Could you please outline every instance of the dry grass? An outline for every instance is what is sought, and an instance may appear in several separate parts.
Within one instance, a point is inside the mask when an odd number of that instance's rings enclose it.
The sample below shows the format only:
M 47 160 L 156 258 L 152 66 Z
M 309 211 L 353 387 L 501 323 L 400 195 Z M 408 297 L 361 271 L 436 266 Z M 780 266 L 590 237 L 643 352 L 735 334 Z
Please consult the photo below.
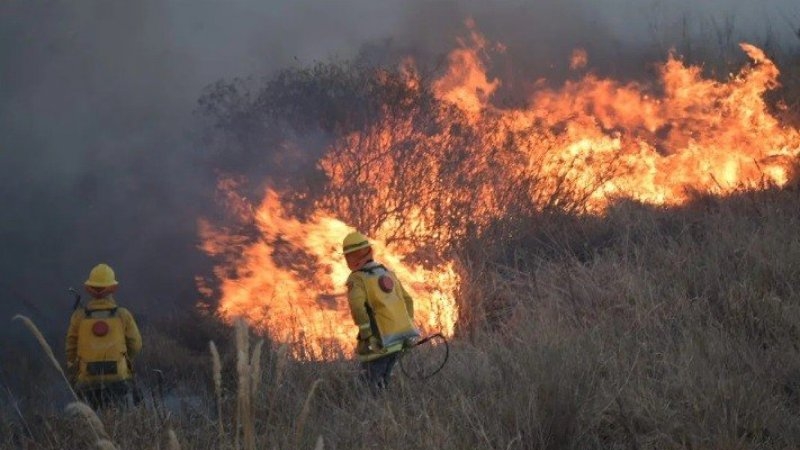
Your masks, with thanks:
M 239 431 L 241 431 L 242 439 L 242 447 L 246 450 L 255 450 L 255 435 L 252 406 L 252 391 L 251 386 L 252 376 L 252 372 L 249 355 L 250 348 L 249 339 L 249 334 L 246 323 L 243 319 L 238 319 L 235 324 L 236 340 L 238 384 L 237 397 L 237 430 L 235 442 L 236 447 L 239 448 Z
M 477 317 L 452 343 L 450 362 L 439 375 L 420 384 L 397 376 L 389 393 L 372 397 L 356 381 L 356 367 L 352 361 L 317 363 L 292 360 L 268 340 L 251 346 L 246 326 L 236 325 L 234 347 L 221 342 L 222 356 L 213 349 L 211 371 L 206 363 L 205 378 L 214 388 L 195 410 L 173 409 L 164 421 L 147 408 L 101 417 L 109 428 L 95 436 L 74 435 L 68 418 L 53 415 L 42 421 L 28 420 L 31 432 L 24 431 L 11 416 L 0 421 L 0 430 L 15 449 L 23 438 L 36 449 L 83 448 L 105 439 L 127 449 L 152 448 L 172 427 L 184 448 L 232 449 L 237 448 L 359 448 L 646 449 L 718 448 L 733 449 L 795 448 L 800 440 L 800 293 L 799 195 L 794 191 L 764 194 L 746 193 L 728 200 L 702 199 L 685 210 L 667 212 L 623 204 L 602 220 L 559 221 L 560 234 L 537 227 L 499 241 L 487 234 L 486 241 L 503 243 L 462 257 L 466 260 L 464 302 L 480 297 L 469 311 Z M 235 387 L 236 396 L 220 395 L 226 384 Z M 189 379 L 186 386 L 197 393 L 205 391 Z M 581 235 L 580 242 L 569 241 L 569 235 Z
M 91 435 L 88 440 L 96 448 L 105 450 L 109 449 L 118 450 L 117 446 L 111 441 L 105 427 L 95 411 L 85 403 L 79 402 L 73 402 L 67 405 L 65 411 L 68 415 L 82 420 L 90 431 Z
M 95 441 L 94 448 L 95 448 L 99 450 L 118 450 L 118 448 L 110 441 L 106 439 L 101 439 L 96 442 Z
M 168 438 L 167 449 L 170 450 L 181 450 L 180 444 L 179 444 L 176 433 L 171 429 L 169 429 L 167 433 Z
M 300 445 L 306 421 L 308 417 L 310 410 L 311 401 L 317 388 L 322 381 L 321 379 L 317 379 L 313 383 L 304 403 L 295 427 L 295 437 L 294 441 L 295 443 L 294 448 L 300 448 Z
M 224 432 L 222 404 L 222 367 L 218 350 L 214 342 L 209 340 L 209 348 L 212 359 L 212 373 L 216 403 L 217 422 L 218 426 L 219 439 L 222 440 Z
M 77 400 L 78 398 L 71 385 L 61 365 L 55 356 L 49 344 L 39 329 L 28 317 L 18 314 L 13 317 L 14 320 L 20 320 L 29 330 L 34 336 L 52 364 L 61 376 L 69 389 L 73 397 Z
M 253 351 L 250 364 L 251 377 L 250 384 L 250 395 L 254 400 L 257 395 L 261 380 L 261 357 L 264 341 L 263 339 L 258 341 Z

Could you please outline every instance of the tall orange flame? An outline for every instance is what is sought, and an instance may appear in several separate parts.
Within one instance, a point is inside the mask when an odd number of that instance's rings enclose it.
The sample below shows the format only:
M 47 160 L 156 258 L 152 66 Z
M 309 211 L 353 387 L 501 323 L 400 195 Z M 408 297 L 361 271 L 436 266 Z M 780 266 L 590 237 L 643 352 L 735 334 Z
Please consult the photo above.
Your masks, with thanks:
M 244 316 L 254 326 L 268 330 L 276 340 L 292 344 L 294 354 L 303 358 L 326 359 L 340 356 L 350 349 L 355 333 L 349 311 L 344 283 L 349 273 L 341 253 L 342 238 L 353 229 L 342 222 L 323 213 L 316 213 L 304 221 L 293 218 L 285 211 L 280 197 L 274 190 L 268 190 L 263 201 L 253 212 L 252 218 L 260 235 L 258 242 L 247 244 L 236 243 L 226 230 L 215 229 L 205 221 L 201 221 L 200 228 L 204 251 L 217 255 L 223 246 L 238 246 L 240 251 L 231 266 L 219 266 L 216 274 L 221 280 L 220 290 L 222 295 L 218 313 L 226 320 Z M 415 318 L 419 327 L 425 331 L 440 330 L 449 335 L 453 333 L 457 314 L 453 293 L 458 280 L 452 262 L 427 270 L 419 265 L 402 263 L 403 251 L 386 246 L 378 236 L 372 242 L 377 258 L 395 271 L 415 301 Z
M 635 83 L 622 84 L 589 74 L 578 82 L 566 82 L 560 90 L 538 90 L 531 95 L 528 108 L 519 110 L 501 110 L 492 106 L 484 92 L 486 84 L 470 82 L 451 89 L 449 83 L 434 84 L 438 97 L 455 104 L 479 124 L 501 123 L 485 129 L 496 138 L 519 134 L 518 151 L 541 163 L 541 174 L 559 179 L 565 166 L 570 166 L 570 182 L 591 192 L 587 207 L 603 210 L 615 197 L 627 197 L 648 203 L 673 205 L 685 202 L 692 191 L 705 191 L 722 194 L 744 187 L 768 184 L 783 186 L 789 181 L 800 153 L 800 134 L 797 129 L 782 125 L 771 113 L 763 97 L 765 92 L 778 86 L 779 69 L 760 49 L 748 44 L 740 46 L 754 62 L 726 82 L 703 79 L 699 67 L 686 66 L 673 55 L 660 69 L 663 96 L 657 98 Z M 470 74 L 468 80 L 485 80 L 484 65 L 478 57 L 482 44 L 472 49 L 460 48 L 457 52 L 471 54 L 457 58 L 464 66 L 449 71 Z M 555 144 L 525 140 L 525 132 L 564 128 L 554 135 Z

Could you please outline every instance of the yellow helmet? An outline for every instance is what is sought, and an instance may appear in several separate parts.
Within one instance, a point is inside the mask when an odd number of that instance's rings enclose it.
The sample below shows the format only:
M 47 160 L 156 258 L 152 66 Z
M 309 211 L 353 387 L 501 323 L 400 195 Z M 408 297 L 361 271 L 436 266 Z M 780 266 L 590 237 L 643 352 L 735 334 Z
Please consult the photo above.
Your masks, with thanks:
M 343 254 L 347 254 L 370 246 L 368 239 L 364 235 L 356 231 L 349 234 L 344 238 L 342 246 Z
M 95 266 L 91 271 L 88 279 L 85 283 L 86 286 L 101 288 L 104 288 L 118 285 L 113 269 L 106 264 L 101 263 Z

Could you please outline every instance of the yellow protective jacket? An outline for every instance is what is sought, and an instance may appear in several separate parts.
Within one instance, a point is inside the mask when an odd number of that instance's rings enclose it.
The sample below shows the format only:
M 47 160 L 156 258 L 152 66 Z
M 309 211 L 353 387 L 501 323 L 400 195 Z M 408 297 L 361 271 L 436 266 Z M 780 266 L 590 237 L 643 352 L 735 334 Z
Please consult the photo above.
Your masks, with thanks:
M 405 341 L 419 336 L 419 332 L 413 324 L 414 309 L 413 300 L 397 278 L 395 274 L 376 262 L 371 261 L 360 269 L 352 272 L 347 281 L 349 303 L 352 317 L 359 330 L 357 352 L 361 361 L 371 361 L 401 350 Z
M 78 309 L 72 314 L 66 338 L 66 346 L 67 366 L 76 377 L 77 384 L 91 384 L 127 380 L 133 377 L 130 363 L 142 348 L 142 339 L 136 323 L 131 313 L 125 308 L 117 306 L 114 298 L 110 295 L 103 298 L 90 300 L 84 308 Z

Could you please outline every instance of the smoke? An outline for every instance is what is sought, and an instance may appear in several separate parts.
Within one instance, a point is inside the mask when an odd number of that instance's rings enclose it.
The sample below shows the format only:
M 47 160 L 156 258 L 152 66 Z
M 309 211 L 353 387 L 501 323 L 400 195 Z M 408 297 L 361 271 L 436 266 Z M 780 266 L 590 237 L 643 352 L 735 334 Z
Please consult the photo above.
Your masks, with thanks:
M 777 49 L 796 49 L 800 13 L 790 0 L 752 5 L 743 1 L 691 2 L 573 1 L 441 1 L 377 2 L 369 0 L 272 2 L 254 1 L 142 2 L 4 2 L 0 7 L 0 205 L 0 243 L 4 252 L 0 265 L 0 303 L 5 311 L 31 314 L 45 329 L 63 331 L 72 304 L 65 288 L 80 285 L 94 264 L 105 261 L 115 268 L 121 283 L 119 299 L 142 316 L 163 314 L 189 306 L 196 300 L 193 276 L 208 270 L 208 262 L 196 248 L 196 220 L 216 208 L 212 200 L 216 177 L 198 132 L 202 126 L 192 113 L 204 87 L 219 79 L 266 76 L 281 68 L 334 58 L 387 62 L 404 52 L 433 60 L 454 46 L 456 36 L 465 34 L 464 20 L 471 16 L 489 39 L 507 44 L 506 62 L 493 69 L 511 85 L 563 73 L 572 47 L 587 47 L 592 62 L 620 72 L 625 50 L 660 51 L 681 44 L 675 25 L 690 17 L 701 35 L 710 22 L 724 25 L 727 17 L 737 33 L 764 38 L 771 32 Z
M 597 20 L 603 22 L 615 37 L 623 42 L 633 42 L 654 44 L 664 49 L 679 45 L 686 39 L 708 40 L 700 43 L 715 45 L 729 34 L 731 39 L 742 39 L 761 44 L 769 41 L 775 46 L 774 50 L 788 52 L 797 50 L 798 30 L 800 26 L 800 6 L 795 2 L 783 0 L 768 0 L 757 2 L 746 0 L 713 0 L 698 2 L 687 0 L 651 0 L 647 1 L 625 0 L 605 0 L 602 7 L 596 9 Z

